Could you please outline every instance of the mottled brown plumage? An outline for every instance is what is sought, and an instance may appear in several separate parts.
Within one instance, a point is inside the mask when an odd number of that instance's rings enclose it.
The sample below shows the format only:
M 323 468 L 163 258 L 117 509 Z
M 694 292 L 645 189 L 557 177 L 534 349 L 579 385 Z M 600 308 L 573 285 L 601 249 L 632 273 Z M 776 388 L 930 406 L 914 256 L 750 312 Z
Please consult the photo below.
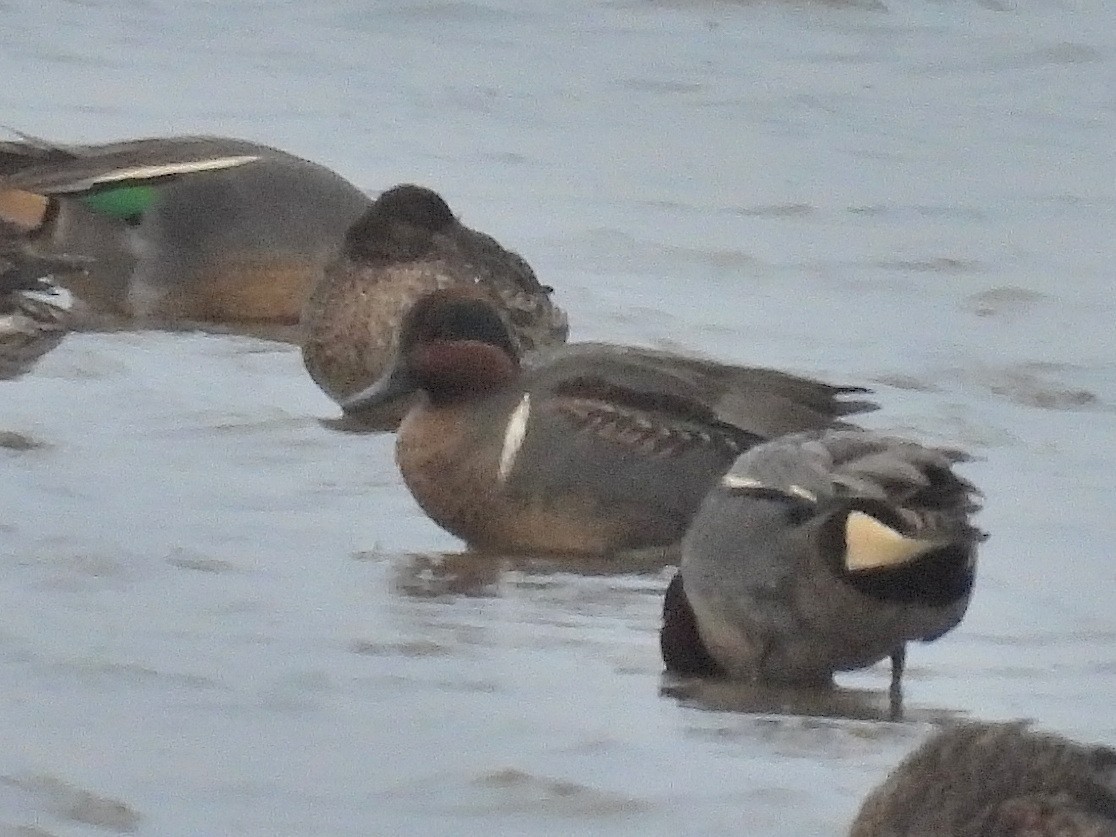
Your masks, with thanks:
M 1031 731 L 1023 724 L 965 723 L 936 734 L 909 756 L 866 798 L 850 830 L 850 837 L 1116 837 L 1116 749 L 1079 744 L 1059 736 Z
M 414 301 L 433 291 L 457 287 L 472 288 L 489 300 L 508 327 L 517 355 L 566 340 L 568 330 L 565 313 L 551 301 L 549 288 L 542 286 L 527 263 L 517 254 L 500 246 L 493 238 L 461 224 L 438 194 L 422 187 L 402 184 L 386 191 L 350 229 L 341 255 L 326 269 L 324 280 L 313 290 L 303 315 L 303 357 L 310 376 L 332 398 L 340 402 L 374 382 L 383 372 L 395 347 L 401 320 Z M 365 421 L 393 427 L 409 402 L 381 407 L 376 417 L 365 412 Z
M 60 343 L 67 331 L 69 323 L 69 311 L 50 280 L 53 274 L 82 272 L 85 268 L 85 260 L 65 256 L 43 257 L 26 251 L 26 242 L 16 228 L 0 221 L 0 380 L 16 378 L 30 370 L 41 357 Z

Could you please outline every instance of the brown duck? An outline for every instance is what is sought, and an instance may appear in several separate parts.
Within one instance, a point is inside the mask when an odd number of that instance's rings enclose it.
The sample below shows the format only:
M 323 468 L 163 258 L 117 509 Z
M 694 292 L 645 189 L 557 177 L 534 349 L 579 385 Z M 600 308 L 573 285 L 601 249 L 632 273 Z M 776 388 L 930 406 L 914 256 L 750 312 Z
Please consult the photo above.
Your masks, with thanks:
M 46 254 L 65 253 L 92 257 L 96 260 L 87 277 L 68 277 L 65 284 L 77 295 L 88 322 L 137 320 L 157 325 L 187 322 L 294 328 L 309 293 L 349 227 L 372 202 L 362 191 L 328 168 L 272 147 L 233 138 L 179 135 L 92 145 L 64 145 L 26 137 L 20 141 L 0 143 L 0 216 L 32 232 L 37 248 Z
M 404 315 L 399 344 L 377 383 L 343 403 L 347 411 L 374 408 L 420 390 L 421 394 L 399 428 L 396 457 L 406 484 L 431 519 L 474 547 L 510 552 L 604 555 L 628 549 L 677 543 L 705 494 L 741 451 L 773 435 L 832 424 L 841 416 L 872 408 L 867 402 L 838 400 L 862 388 L 835 386 L 766 369 L 738 367 L 647 349 L 601 344 L 574 344 L 525 356 L 523 362 L 504 314 L 486 295 L 471 287 L 437 291 L 422 298 Z
M 349 230 L 340 256 L 327 269 L 323 280 L 314 290 L 303 315 L 303 359 L 312 378 L 331 397 L 341 403 L 382 376 L 397 341 L 400 324 L 406 311 L 420 298 L 433 291 L 453 287 L 471 288 L 489 301 L 507 327 L 515 355 L 565 341 L 568 329 L 565 313 L 551 301 L 551 289 L 540 284 L 528 263 L 487 235 L 462 225 L 439 194 L 416 185 L 400 185 L 385 191 Z M 361 418 L 366 422 L 394 428 L 410 402 L 404 401 L 379 406 L 375 416 L 366 407 Z
M 1023 724 L 966 723 L 937 733 L 903 761 L 882 784 L 868 795 L 852 825 L 849 837 L 1116 837 L 1116 750 L 1103 746 L 1079 744 L 1056 735 L 1033 732 Z

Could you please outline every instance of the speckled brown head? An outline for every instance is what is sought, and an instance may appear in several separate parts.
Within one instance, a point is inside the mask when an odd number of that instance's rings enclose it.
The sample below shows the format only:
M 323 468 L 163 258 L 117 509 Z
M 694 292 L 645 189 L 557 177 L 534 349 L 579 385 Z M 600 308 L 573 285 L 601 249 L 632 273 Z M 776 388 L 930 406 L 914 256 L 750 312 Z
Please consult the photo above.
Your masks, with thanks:
M 394 358 L 378 381 L 342 404 L 346 411 L 357 413 L 374 409 L 416 391 L 424 391 L 433 403 L 444 403 L 487 394 L 506 385 L 515 378 L 519 367 L 518 354 L 506 324 L 490 301 L 470 289 L 452 288 L 433 293 L 421 299 L 409 310 L 402 323 L 399 342 Z
M 354 259 L 369 262 L 391 262 L 421 259 L 435 251 L 434 235 L 455 226 L 458 222 L 446 202 L 435 192 L 427 188 L 411 184 L 401 184 L 385 191 L 348 230 L 345 241 L 346 252 Z

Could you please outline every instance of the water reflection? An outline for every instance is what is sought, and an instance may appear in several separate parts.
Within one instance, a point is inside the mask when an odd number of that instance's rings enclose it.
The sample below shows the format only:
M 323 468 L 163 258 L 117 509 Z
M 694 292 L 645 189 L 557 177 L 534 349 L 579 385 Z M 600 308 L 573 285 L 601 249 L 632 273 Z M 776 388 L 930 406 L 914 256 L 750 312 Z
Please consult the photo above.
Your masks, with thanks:
M 660 695 L 677 700 L 680 704 L 710 711 L 779 716 L 828 718 L 864 721 L 943 724 L 948 721 L 961 719 L 966 713 L 953 709 L 903 705 L 901 700 L 897 703 L 892 700 L 888 690 L 853 689 L 837 687 L 798 688 L 702 678 L 685 678 L 664 674 L 660 688 Z
M 407 597 L 429 599 L 458 596 L 485 597 L 499 595 L 499 582 L 504 570 L 505 559 L 498 556 L 486 556 L 469 552 L 453 553 L 422 553 L 407 555 L 395 565 L 392 582 L 394 592 Z
M 458 596 L 500 596 L 502 584 L 517 588 L 535 588 L 541 580 L 562 576 L 599 577 L 632 576 L 649 576 L 655 579 L 656 592 L 660 594 L 667 584 L 665 570 L 677 564 L 677 549 L 656 549 L 631 552 L 609 558 L 568 556 L 513 556 L 475 551 L 419 553 L 406 554 L 394 566 L 392 589 L 403 596 L 418 598 L 434 598 Z M 361 553 L 358 558 L 367 560 L 379 557 L 371 553 Z
M 677 561 L 677 552 L 657 550 L 629 554 L 606 561 L 596 558 L 517 556 L 469 551 L 414 553 L 401 556 L 363 553 L 357 559 L 390 561 L 389 582 L 391 591 L 405 600 L 443 601 L 449 603 L 458 598 L 521 598 L 529 607 L 515 612 L 516 622 L 572 628 L 572 616 L 598 618 L 628 613 L 650 646 L 655 644 L 663 591 Z M 963 714 L 953 709 L 904 704 L 902 696 L 887 689 L 874 690 L 833 687 L 797 688 L 663 674 L 658 693 L 683 705 L 712 711 L 751 715 L 827 718 L 877 722 L 942 723 Z M 465 614 L 438 608 L 439 618 L 456 625 Z M 576 645 L 592 644 L 587 636 L 566 639 Z M 537 637 L 529 645 L 543 641 Z
M 714 712 L 730 712 L 748 714 L 803 716 L 861 721 L 885 721 L 940 724 L 963 719 L 969 714 L 960 710 L 920 705 L 904 705 L 901 696 L 896 703 L 888 690 L 848 689 L 839 686 L 827 687 L 800 687 L 769 685 L 736 681 L 715 680 L 664 674 L 660 688 L 660 695 L 671 697 L 682 705 Z

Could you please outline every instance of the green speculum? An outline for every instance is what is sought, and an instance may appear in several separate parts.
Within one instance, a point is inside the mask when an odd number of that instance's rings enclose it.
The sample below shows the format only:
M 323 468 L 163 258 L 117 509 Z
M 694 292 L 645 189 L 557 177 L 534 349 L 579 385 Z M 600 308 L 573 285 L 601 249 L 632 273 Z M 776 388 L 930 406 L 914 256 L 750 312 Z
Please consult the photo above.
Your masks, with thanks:
M 126 220 L 136 219 L 144 213 L 154 199 L 156 191 L 152 186 L 136 185 L 110 189 L 83 196 L 81 200 L 86 206 L 98 213 Z

